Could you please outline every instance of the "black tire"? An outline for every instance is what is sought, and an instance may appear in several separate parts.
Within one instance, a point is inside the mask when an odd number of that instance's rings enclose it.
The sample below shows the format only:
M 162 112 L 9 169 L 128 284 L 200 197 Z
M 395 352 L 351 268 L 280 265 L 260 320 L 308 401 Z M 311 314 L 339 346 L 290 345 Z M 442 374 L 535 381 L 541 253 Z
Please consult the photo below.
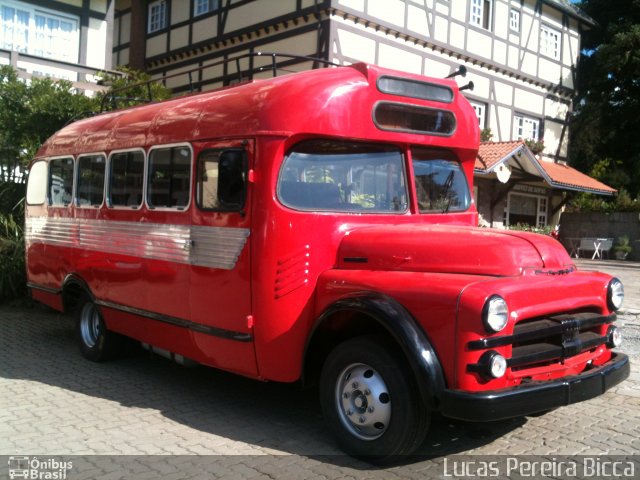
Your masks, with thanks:
M 76 312 L 76 333 L 81 353 L 85 358 L 94 362 L 101 362 L 114 358 L 122 349 L 125 338 L 107 329 L 99 309 L 95 303 L 86 295 L 79 300 Z
M 356 337 L 338 345 L 329 355 L 323 367 L 320 380 L 320 401 L 324 416 L 333 431 L 340 446 L 346 453 L 372 463 L 387 463 L 399 460 L 401 456 L 410 455 L 422 444 L 427 433 L 431 414 L 421 400 L 411 370 L 404 359 L 380 340 L 369 337 Z

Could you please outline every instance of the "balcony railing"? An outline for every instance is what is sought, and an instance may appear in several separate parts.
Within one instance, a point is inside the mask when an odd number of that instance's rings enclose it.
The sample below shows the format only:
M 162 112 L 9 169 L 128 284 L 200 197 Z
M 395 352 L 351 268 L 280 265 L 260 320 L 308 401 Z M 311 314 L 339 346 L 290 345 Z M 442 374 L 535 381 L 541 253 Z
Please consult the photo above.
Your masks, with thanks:
M 17 72 L 19 77 L 25 79 L 30 79 L 35 76 L 48 76 L 54 79 L 62 79 L 70 81 L 75 89 L 85 92 L 99 92 L 107 90 L 108 86 L 103 86 L 96 83 L 99 79 L 96 75 L 100 73 L 105 73 L 115 76 L 124 76 L 122 72 L 112 70 L 97 68 L 85 65 L 50 59 L 12 50 L 0 49 L 0 65 L 7 64 L 12 65 Z M 65 75 L 58 75 L 55 73 L 48 73 L 47 70 L 63 73 Z M 40 67 L 43 71 L 43 74 L 38 73 Z

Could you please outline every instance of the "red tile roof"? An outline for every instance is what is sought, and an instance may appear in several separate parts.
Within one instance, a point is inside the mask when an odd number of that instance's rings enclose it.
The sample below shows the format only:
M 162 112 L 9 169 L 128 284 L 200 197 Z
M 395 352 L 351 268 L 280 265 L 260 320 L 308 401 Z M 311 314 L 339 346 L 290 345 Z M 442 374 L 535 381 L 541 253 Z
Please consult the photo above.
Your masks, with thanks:
M 516 141 L 496 142 L 484 142 L 480 143 L 480 146 L 475 164 L 475 168 L 481 170 L 488 170 L 506 157 L 513 155 L 515 151 L 524 146 L 524 142 L 520 140 Z
M 546 182 L 552 186 L 557 188 L 589 192 L 607 195 L 615 194 L 616 190 L 593 178 L 569 166 L 545 161 L 539 160 L 529 151 L 527 156 L 533 164 L 535 168 Z M 521 139 L 516 141 L 494 142 L 484 142 L 480 145 L 474 169 L 485 174 L 501 161 L 506 161 L 521 149 L 529 149 Z
M 552 181 L 554 186 L 565 187 L 571 189 L 575 189 L 611 195 L 616 194 L 616 190 L 597 180 L 569 166 L 550 162 L 541 161 L 540 164 Z

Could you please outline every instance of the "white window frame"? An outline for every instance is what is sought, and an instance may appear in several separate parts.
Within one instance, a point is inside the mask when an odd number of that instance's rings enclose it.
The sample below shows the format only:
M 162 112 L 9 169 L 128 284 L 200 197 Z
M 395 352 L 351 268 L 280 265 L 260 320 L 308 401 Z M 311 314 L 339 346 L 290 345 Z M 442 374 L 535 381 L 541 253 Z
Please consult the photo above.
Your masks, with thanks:
M 493 0 L 471 0 L 469 16 L 469 23 L 486 30 L 491 31 L 492 29 L 493 5 Z
M 512 198 L 513 195 L 527 197 L 532 197 L 536 199 L 536 227 L 544 227 L 547 225 L 548 213 L 548 198 L 545 196 L 521 192 L 517 191 L 518 192 L 510 192 L 508 195 L 507 204 L 505 209 L 504 226 L 507 227 L 511 226 L 510 217 Z
M 0 48 L 5 48 L 11 50 L 15 50 L 24 53 L 28 53 L 29 41 L 29 27 L 32 21 L 33 15 L 31 10 L 15 4 L 6 2 L 0 3 Z M 10 23 L 4 16 L 4 9 L 13 9 L 12 17 Z M 20 13 L 28 15 L 26 27 L 22 24 L 18 22 Z
M 540 46 L 539 48 L 540 54 L 556 60 L 560 60 L 561 50 L 561 42 L 562 36 L 560 31 L 547 25 L 543 24 L 540 29 Z
M 520 115 L 515 115 L 513 125 L 513 138 L 516 140 L 531 140 L 538 141 L 540 129 L 540 120 L 537 118 Z
M 509 27 L 510 31 L 516 33 L 520 33 L 520 11 L 516 9 L 512 8 L 510 9 L 509 18 Z
M 194 0 L 194 17 L 197 16 L 203 15 L 210 12 L 217 10 L 219 7 L 219 0 Z
M 0 48 L 5 48 L 45 58 L 73 63 L 77 63 L 79 58 L 79 17 L 21 2 L 6 0 L 0 0 L 0 8 L 6 7 L 14 10 L 14 16 L 12 22 L 0 21 Z M 28 15 L 27 25 L 21 25 L 16 22 L 18 11 Z M 11 31 L 11 42 L 7 41 L 5 37 L 7 31 Z
M 470 103 L 475 112 L 478 119 L 479 129 L 482 130 L 486 127 L 486 123 L 487 104 L 485 103 L 470 101 Z
M 166 28 L 167 24 L 167 5 L 166 0 L 157 0 L 148 4 L 148 16 L 147 33 L 152 33 L 160 31 Z
M 470 9 L 470 24 L 478 26 L 482 26 L 483 12 L 483 0 L 471 0 Z

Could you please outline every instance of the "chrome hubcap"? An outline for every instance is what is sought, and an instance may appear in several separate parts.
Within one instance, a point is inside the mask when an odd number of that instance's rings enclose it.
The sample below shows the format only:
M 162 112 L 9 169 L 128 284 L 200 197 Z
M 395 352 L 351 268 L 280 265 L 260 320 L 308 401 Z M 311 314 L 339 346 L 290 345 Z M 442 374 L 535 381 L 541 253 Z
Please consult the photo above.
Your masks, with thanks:
M 81 313 L 80 326 L 80 331 L 82 339 L 86 346 L 90 348 L 94 347 L 97 343 L 100 332 L 100 318 L 99 313 L 94 305 L 90 303 L 84 305 Z
M 335 392 L 336 405 L 341 422 L 353 435 L 363 440 L 375 440 L 384 434 L 388 427 L 391 415 L 391 397 L 382 376 L 373 368 L 364 364 L 353 364 L 345 368 L 338 377 Z

